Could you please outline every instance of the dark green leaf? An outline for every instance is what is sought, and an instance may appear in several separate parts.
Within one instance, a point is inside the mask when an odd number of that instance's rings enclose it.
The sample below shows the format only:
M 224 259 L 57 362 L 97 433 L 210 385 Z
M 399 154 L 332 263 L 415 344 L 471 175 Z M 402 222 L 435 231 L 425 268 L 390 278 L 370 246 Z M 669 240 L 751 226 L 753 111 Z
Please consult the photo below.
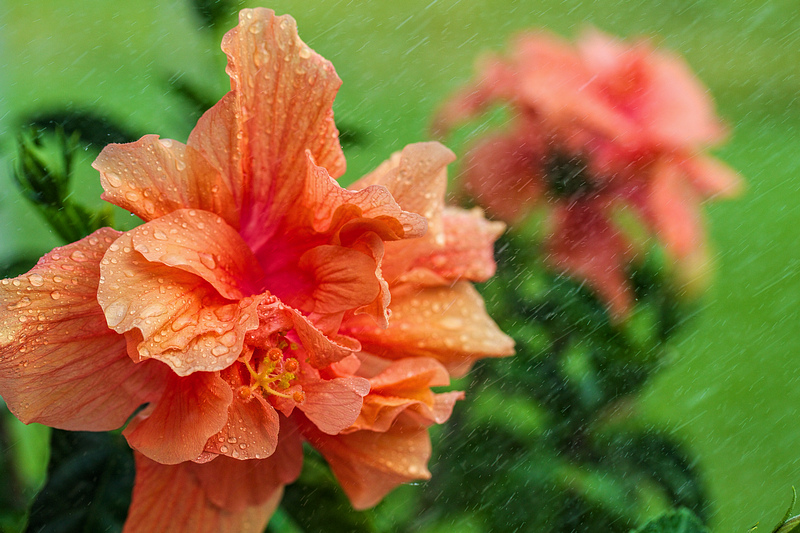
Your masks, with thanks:
M 62 533 L 102 531 L 107 532 L 121 531 L 129 507 L 134 477 L 134 466 L 132 454 L 122 435 L 111 433 L 70 432 L 53 430 L 51 442 L 51 460 L 48 469 L 48 480 L 32 505 L 27 533 Z

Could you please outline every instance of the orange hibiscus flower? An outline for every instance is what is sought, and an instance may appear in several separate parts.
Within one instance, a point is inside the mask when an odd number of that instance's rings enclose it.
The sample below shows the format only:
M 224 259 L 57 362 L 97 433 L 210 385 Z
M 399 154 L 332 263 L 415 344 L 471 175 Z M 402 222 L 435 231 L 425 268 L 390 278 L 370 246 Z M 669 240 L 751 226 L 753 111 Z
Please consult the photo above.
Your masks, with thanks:
M 627 45 L 592 29 L 573 45 L 552 35 L 528 34 L 516 39 L 509 57 L 488 56 L 481 61 L 477 81 L 460 92 L 441 109 L 433 125 L 436 131 L 443 134 L 462 121 L 484 112 L 491 104 L 506 103 L 515 113 L 511 130 L 479 141 L 466 156 L 464 188 L 493 214 L 511 223 L 525 217 L 533 208 L 544 203 L 552 204 L 549 260 L 554 265 L 587 281 L 607 302 L 615 316 L 624 316 L 633 300 L 625 272 L 633 254 L 633 245 L 613 223 L 614 211 L 629 205 L 684 270 L 698 270 L 707 259 L 700 210 L 701 201 L 712 196 L 736 194 L 740 186 L 738 175 L 703 152 L 725 138 L 725 129 L 715 114 L 707 92 L 679 57 L 654 49 L 645 41 Z
M 357 508 L 374 505 L 397 483 L 426 477 L 430 446 L 426 427 L 446 420 L 461 393 L 434 394 L 429 388 L 449 384 L 448 370 L 464 372 L 476 358 L 511 354 L 513 344 L 492 322 L 468 280 L 484 280 L 493 273 L 492 245 L 502 226 L 485 221 L 480 213 L 443 209 L 445 169 L 453 154 L 436 143 L 409 146 L 349 191 L 336 183 L 345 166 L 331 107 L 340 82 L 332 66 L 298 39 L 294 21 L 265 9 L 242 11 L 239 24 L 223 39 L 233 89 L 198 122 L 186 144 L 149 135 L 132 144 L 106 146 L 94 164 L 101 176 L 105 199 L 139 216 L 145 223 L 125 234 L 107 228 L 46 254 L 29 273 L 0 283 L 0 392 L 19 419 L 71 430 L 107 430 L 120 427 L 140 405 L 148 404 L 123 431 L 135 453 L 137 476 L 125 531 L 261 531 L 280 500 L 283 486 L 299 475 L 304 438 L 320 448 Z

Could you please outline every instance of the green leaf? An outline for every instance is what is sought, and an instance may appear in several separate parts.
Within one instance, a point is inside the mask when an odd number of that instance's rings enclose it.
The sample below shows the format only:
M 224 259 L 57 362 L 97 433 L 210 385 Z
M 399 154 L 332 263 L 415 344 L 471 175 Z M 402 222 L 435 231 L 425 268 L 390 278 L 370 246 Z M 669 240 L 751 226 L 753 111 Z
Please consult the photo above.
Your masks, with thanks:
M 687 509 L 683 508 L 676 511 L 669 511 L 658 517 L 657 517 L 631 533 L 708 533 L 709 531 L 695 515 Z
M 121 531 L 129 506 L 134 477 L 134 466 L 132 454 L 121 434 L 109 433 L 72 432 L 53 430 L 51 441 L 51 460 L 48 469 L 48 481 L 32 505 L 27 531 L 39 533 L 63 533 L 97 531 L 112 532 Z

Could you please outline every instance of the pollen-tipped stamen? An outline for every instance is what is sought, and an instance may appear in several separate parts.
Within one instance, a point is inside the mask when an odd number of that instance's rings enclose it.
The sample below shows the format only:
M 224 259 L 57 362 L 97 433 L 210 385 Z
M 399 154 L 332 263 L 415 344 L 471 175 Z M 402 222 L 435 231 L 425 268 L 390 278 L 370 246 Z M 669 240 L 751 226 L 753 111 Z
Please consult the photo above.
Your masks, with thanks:
M 305 394 L 301 390 L 295 391 L 290 395 L 279 391 L 287 389 L 291 386 L 291 381 L 296 379 L 295 372 L 300 368 L 297 360 L 293 358 L 284 359 L 282 350 L 275 348 L 270 348 L 258 366 L 258 372 L 253 368 L 248 361 L 243 361 L 254 382 L 255 387 L 261 388 L 265 392 L 282 398 L 291 399 L 298 403 L 302 403 L 305 398 Z

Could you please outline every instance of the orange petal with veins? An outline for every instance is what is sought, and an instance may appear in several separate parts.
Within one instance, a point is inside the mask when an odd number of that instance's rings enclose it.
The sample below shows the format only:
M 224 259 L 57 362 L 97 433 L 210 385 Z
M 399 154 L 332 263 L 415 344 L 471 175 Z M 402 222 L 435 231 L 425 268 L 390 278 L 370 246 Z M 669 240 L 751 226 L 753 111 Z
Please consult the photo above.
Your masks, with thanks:
M 219 506 L 212 501 L 195 472 L 198 468 L 213 465 L 214 461 L 205 466 L 189 462 L 173 465 L 160 464 L 136 453 L 136 476 L 132 501 L 122 533 L 171 533 L 177 531 L 189 531 L 199 533 L 261 533 L 280 502 L 283 490 L 275 490 L 268 499 L 257 505 L 247 506 L 242 509 L 230 509 Z
M 258 298 L 231 299 L 242 295 L 242 290 L 248 290 L 247 273 L 258 277 L 257 265 L 244 244 L 226 224 L 208 212 L 198 211 L 191 217 L 191 209 L 174 213 L 148 223 L 122 235 L 109 249 L 101 264 L 102 281 L 97 296 L 110 327 L 121 333 L 138 328 L 143 337 L 137 348 L 140 359 L 154 358 L 165 362 L 179 375 L 184 376 L 197 371 L 211 372 L 226 368 L 240 356 L 247 332 L 258 327 Z M 191 220 L 196 226 L 206 219 L 204 227 L 193 227 L 180 220 Z
M 0 389 L 11 411 L 25 423 L 36 422 L 67 430 L 104 431 L 119 428 L 140 405 L 159 398 L 169 371 L 158 363 L 134 364 L 126 354 L 125 338 L 107 327 L 102 308 L 97 304 L 96 293 L 100 276 L 99 265 L 104 253 L 119 233 L 106 227 L 75 243 L 55 249 L 43 257 L 31 271 L 14 279 L 2 280 L 0 287 L 0 305 L 9 310 L 0 316 Z
M 228 410 L 233 398 L 230 386 L 215 373 L 197 372 L 189 376 L 183 377 L 172 374 L 161 398 L 133 419 L 123 433 L 131 447 L 153 460 L 163 464 L 174 464 L 195 459 L 201 455 L 209 438 L 217 433 L 226 425 L 228 418 Z
M 324 456 L 355 509 L 362 510 L 374 506 L 390 491 L 397 486 L 408 481 L 431 478 L 427 465 L 432 450 L 426 427 L 399 420 L 386 432 L 358 431 L 349 434 L 332 436 L 323 434 L 308 423 L 303 424 L 302 429 L 304 435 Z
M 212 212 L 222 217 L 233 227 L 238 227 L 238 214 L 229 188 L 218 171 L 195 149 L 169 139 L 159 139 L 157 135 L 146 135 L 136 142 L 124 144 L 111 144 L 106 146 L 92 165 L 100 174 L 101 182 L 105 191 L 102 198 L 138 216 L 146 222 L 183 208 L 194 208 Z
M 359 316 L 347 318 L 342 327 L 341 332 L 360 340 L 364 351 L 390 359 L 400 359 L 411 356 L 432 357 L 444 365 L 451 374 L 458 377 L 464 375 L 476 360 L 485 357 L 500 357 L 513 354 L 514 341 L 502 332 L 487 314 L 481 297 L 468 281 L 460 281 L 451 286 L 422 288 L 406 285 L 394 292 L 391 307 L 392 314 L 388 329 L 382 330 Z

